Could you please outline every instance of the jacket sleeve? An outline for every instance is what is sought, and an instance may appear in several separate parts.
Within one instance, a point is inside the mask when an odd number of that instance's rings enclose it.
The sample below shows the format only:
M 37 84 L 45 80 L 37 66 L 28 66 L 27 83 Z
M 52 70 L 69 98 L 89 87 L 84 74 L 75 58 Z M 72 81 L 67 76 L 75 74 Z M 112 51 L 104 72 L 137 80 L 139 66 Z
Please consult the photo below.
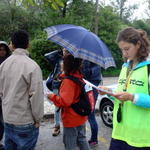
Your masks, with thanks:
M 2 96 L 2 89 L 3 81 L 2 76 L 1 74 L 0 77 L 0 100 Z M 0 67 L 0 73 L 2 74 L 2 67 Z
M 49 98 L 57 107 L 68 107 L 72 104 L 77 100 L 78 100 L 80 92 L 80 89 L 78 85 L 72 81 L 68 79 L 64 79 L 62 82 L 60 89 L 59 95 L 61 96 L 54 95 L 56 94 L 51 94 Z
M 2 98 L 2 81 L 0 77 L 0 84 L 1 82 L 0 87 L 0 108 L 2 104 L 1 96 Z
M 43 83 L 41 69 L 37 66 L 33 71 L 31 74 L 30 79 L 31 77 L 30 81 L 29 94 L 29 99 L 31 107 L 32 114 L 35 121 L 35 122 L 39 122 L 42 118 L 44 113 L 44 96 Z
M 140 106 L 144 108 L 150 108 L 150 95 L 139 93 L 141 94 L 136 94 L 138 93 L 134 94 L 134 98 L 133 103 L 138 106 Z M 150 75 L 149 77 L 149 86 L 150 84 Z M 150 91 L 149 92 L 150 94 Z
M 150 108 L 150 95 L 142 94 L 134 94 L 134 99 L 133 103 L 138 106 L 140 106 L 144 108 Z

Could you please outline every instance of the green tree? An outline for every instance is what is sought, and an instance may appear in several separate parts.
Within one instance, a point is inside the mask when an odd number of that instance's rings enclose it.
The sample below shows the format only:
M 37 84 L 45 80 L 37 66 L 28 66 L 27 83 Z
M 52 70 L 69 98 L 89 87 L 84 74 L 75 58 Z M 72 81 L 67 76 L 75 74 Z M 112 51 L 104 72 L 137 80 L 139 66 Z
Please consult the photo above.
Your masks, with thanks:
M 117 0 L 115 1 L 116 2 L 112 1 L 113 6 L 115 6 L 115 7 L 119 12 L 120 19 L 123 19 L 123 14 L 126 8 L 125 7 L 125 2 L 126 4 L 127 0 Z
M 39 29 L 41 30 L 40 25 L 41 27 L 42 21 L 41 23 L 41 18 L 35 14 L 34 13 L 33 11 L 27 10 L 19 6 L 16 6 L 10 5 L 10 7 L 9 7 L 3 3 L 3 5 L 0 5 L 0 27 L 1 33 L 0 31 L 1 40 L 9 40 L 9 39 L 11 35 L 15 30 L 22 29 L 26 30 L 30 33 L 32 33 L 32 29 L 34 29 L 34 34 L 35 32 L 35 31 Z
M 145 9 L 145 13 L 150 20 L 150 0 L 145 0 L 144 4 L 145 3 L 147 3 L 147 8 Z
M 44 54 L 48 53 L 57 49 L 59 49 L 61 48 L 57 45 L 45 39 L 47 38 L 44 37 L 42 38 L 40 38 L 32 40 L 30 44 L 29 50 L 32 58 L 38 63 L 42 70 L 44 79 L 46 79 L 51 71 L 52 71 L 52 65 L 50 64 L 49 63 L 44 57 Z
M 5 0 L 9 5 L 13 4 L 15 6 L 21 5 L 25 7 L 28 7 L 38 5 L 36 6 L 44 5 L 48 5 L 52 7 L 54 9 L 59 9 L 59 7 L 63 7 L 64 5 L 62 1 L 63 0 Z
M 150 20 L 148 19 L 144 21 L 142 20 L 135 20 L 132 25 L 134 27 L 138 29 L 142 29 L 146 31 L 149 37 L 150 37 Z
M 137 4 L 131 5 L 127 5 L 129 6 L 125 5 L 128 4 L 126 3 L 130 1 L 126 0 L 114 0 L 116 1 L 112 0 L 111 2 L 112 6 L 116 9 L 114 10 L 119 13 L 120 19 L 127 23 L 131 21 L 129 20 L 133 19 L 131 17 L 136 9 L 138 8 Z
M 96 1 L 76 0 L 60 0 L 63 2 L 63 6 L 59 6 L 58 9 L 53 9 L 49 3 L 45 3 L 44 0 L 34 0 L 35 4 L 33 6 L 31 3 L 27 5 L 29 7 L 25 7 L 24 1 L 16 0 L 0 0 L 0 27 L 1 33 L 0 31 L 1 40 L 9 40 L 11 33 L 18 29 L 24 29 L 28 31 L 30 35 L 31 41 L 32 39 L 31 46 L 31 54 L 34 59 L 40 64 L 45 76 L 46 72 L 50 72 L 43 66 L 45 65 L 44 54 L 52 50 L 57 49 L 53 45 L 49 44 L 45 37 L 45 32 L 44 34 L 43 29 L 47 27 L 58 24 L 73 24 L 82 26 L 94 32 L 95 32 L 95 7 Z M 118 50 L 118 48 L 115 42 L 116 36 L 119 30 L 126 26 L 120 19 L 118 13 L 114 9 L 114 8 L 109 6 L 105 7 L 104 5 L 100 4 L 98 7 L 98 12 L 96 16 L 98 17 L 98 25 L 97 23 L 98 35 L 107 45 L 111 51 L 116 61 L 116 62 L 118 68 L 122 64 L 122 60 L 121 55 Z
M 93 21 L 94 21 L 93 14 L 95 17 L 95 4 L 90 1 L 86 2 L 83 0 L 74 0 L 73 2 L 68 4 L 68 11 L 66 15 L 66 21 L 67 19 L 69 23 L 72 24 L 83 26 L 86 28 L 94 30 L 93 29 L 94 26 Z
M 99 31 L 98 36 L 104 41 L 111 51 L 113 56 L 114 56 L 117 67 L 120 68 L 122 64 L 122 60 L 121 53 L 116 43 L 116 38 L 117 34 L 122 28 L 124 24 L 120 21 L 118 14 L 117 14 L 114 12 L 112 7 L 108 6 L 107 6 L 103 8 L 101 8 L 100 15 L 99 21 L 100 19 L 99 26 Z

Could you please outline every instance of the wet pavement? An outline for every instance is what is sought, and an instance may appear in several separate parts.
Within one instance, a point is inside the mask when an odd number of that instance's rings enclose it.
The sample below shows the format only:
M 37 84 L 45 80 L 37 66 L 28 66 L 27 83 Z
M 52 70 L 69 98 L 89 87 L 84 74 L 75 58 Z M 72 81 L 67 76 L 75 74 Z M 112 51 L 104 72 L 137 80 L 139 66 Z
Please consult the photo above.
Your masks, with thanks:
M 35 150 L 65 150 L 64 148 L 62 136 L 63 129 L 61 124 L 61 133 L 57 137 L 53 137 L 52 134 L 53 129 L 54 125 L 53 119 L 48 119 L 41 123 L 40 132 L 40 133 L 37 145 Z M 97 118 L 98 125 L 99 127 L 98 140 L 99 144 L 97 146 L 93 147 L 91 147 L 91 150 L 108 150 L 111 137 L 111 133 L 112 129 L 107 127 L 103 124 L 99 115 L 95 118 Z M 86 125 L 87 141 L 90 137 L 90 133 L 91 135 L 89 124 L 87 121 Z

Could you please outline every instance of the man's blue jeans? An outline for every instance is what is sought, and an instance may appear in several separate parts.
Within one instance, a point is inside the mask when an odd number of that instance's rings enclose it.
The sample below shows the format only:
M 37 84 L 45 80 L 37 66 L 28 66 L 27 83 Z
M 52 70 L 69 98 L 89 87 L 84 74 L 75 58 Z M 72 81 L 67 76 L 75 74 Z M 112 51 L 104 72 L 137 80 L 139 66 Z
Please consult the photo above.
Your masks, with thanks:
M 61 111 L 60 110 L 58 111 L 59 108 L 56 106 L 55 107 L 55 112 L 54 116 L 55 126 L 56 127 L 60 126 L 60 113 Z M 53 92 L 56 94 L 58 94 L 58 89 L 53 89 Z
M 54 118 L 55 122 L 55 127 L 61 126 L 60 125 L 60 113 L 61 111 L 60 110 L 58 111 L 59 108 L 55 106 L 55 112 L 54 116 L 55 114 Z
M 33 125 L 35 124 L 19 125 L 14 125 L 6 123 L 4 124 L 5 138 L 5 150 L 34 150 L 38 137 L 39 133 L 39 128 L 37 128 Z

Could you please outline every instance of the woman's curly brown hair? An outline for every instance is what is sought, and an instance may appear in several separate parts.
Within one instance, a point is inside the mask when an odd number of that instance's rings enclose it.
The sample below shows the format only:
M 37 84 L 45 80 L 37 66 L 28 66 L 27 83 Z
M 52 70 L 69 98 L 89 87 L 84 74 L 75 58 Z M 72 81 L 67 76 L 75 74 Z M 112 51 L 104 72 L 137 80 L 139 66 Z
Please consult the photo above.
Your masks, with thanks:
M 137 60 L 140 62 L 146 60 L 147 57 L 150 51 L 150 43 L 147 37 L 147 33 L 143 30 L 139 29 L 136 29 L 132 27 L 129 27 L 123 30 L 118 33 L 116 41 L 117 41 L 118 44 L 121 41 L 123 41 L 134 44 L 135 46 L 139 41 L 140 43 L 140 47 L 137 54 Z

